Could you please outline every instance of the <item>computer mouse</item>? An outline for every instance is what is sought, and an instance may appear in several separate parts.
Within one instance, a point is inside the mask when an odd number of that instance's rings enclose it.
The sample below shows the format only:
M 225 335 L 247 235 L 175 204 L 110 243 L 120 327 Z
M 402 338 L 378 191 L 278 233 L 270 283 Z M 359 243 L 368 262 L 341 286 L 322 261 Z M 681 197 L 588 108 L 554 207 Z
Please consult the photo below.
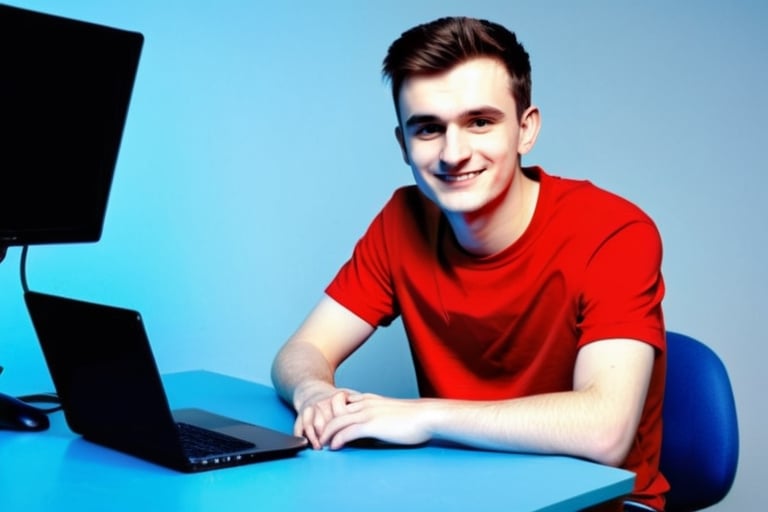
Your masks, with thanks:
M 50 425 L 48 417 L 45 412 L 31 405 L 11 396 L 0 394 L 0 430 L 31 431 L 39 431 L 46 430 Z

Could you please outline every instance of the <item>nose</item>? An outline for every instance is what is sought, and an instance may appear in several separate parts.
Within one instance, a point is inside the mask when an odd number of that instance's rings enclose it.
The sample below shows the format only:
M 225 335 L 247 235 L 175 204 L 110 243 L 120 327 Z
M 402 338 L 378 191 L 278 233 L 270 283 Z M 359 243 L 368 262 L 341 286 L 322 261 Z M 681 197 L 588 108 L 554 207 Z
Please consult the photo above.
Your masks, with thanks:
M 471 155 L 471 147 L 468 138 L 468 134 L 464 133 L 460 128 L 449 125 L 446 129 L 443 141 L 443 147 L 440 156 L 441 163 L 443 170 L 448 171 L 459 168 L 468 161 Z

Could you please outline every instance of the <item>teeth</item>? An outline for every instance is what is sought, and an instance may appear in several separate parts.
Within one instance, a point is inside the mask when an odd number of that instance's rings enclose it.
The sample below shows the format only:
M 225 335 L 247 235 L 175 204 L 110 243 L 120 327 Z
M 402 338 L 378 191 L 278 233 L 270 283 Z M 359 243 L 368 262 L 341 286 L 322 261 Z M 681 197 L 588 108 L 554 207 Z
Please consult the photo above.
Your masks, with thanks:
M 477 171 L 475 172 L 466 173 L 455 175 L 439 175 L 439 178 L 444 181 L 454 182 L 458 182 L 468 180 L 474 178 L 481 173 Z

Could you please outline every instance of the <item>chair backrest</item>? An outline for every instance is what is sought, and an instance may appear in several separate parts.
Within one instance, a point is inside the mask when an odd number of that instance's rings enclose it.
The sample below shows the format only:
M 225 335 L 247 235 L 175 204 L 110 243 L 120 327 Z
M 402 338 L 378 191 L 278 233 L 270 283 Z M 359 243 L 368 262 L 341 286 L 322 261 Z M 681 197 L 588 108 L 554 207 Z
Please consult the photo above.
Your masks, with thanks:
M 737 418 L 733 394 L 726 368 L 716 353 L 702 343 L 690 337 L 669 331 L 667 337 L 668 360 L 665 399 L 663 410 L 663 437 L 660 466 L 662 472 L 670 483 L 671 489 L 667 496 L 667 512 L 699 510 L 717 503 L 727 495 L 734 480 L 738 461 L 739 441 Z

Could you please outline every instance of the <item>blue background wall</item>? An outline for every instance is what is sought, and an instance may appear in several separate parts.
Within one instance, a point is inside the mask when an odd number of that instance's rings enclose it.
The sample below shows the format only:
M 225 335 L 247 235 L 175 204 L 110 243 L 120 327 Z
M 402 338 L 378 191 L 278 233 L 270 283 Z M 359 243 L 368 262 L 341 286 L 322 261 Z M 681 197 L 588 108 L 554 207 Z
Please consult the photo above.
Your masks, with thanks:
M 587 178 L 638 203 L 657 220 L 665 242 L 666 315 L 669 328 L 700 337 L 719 352 L 730 369 L 738 401 L 743 439 L 741 466 L 732 495 L 716 510 L 754 510 L 762 499 L 766 422 L 764 361 L 768 360 L 763 326 L 768 253 L 765 146 L 767 114 L 768 3 L 757 1 L 677 3 L 659 1 L 511 2 L 506 0 L 349 2 L 200 0 L 106 2 L 102 0 L 27 0 L 11 4 L 143 32 L 146 41 L 120 155 L 102 241 L 97 244 L 31 248 L 27 273 L 33 289 L 140 309 L 145 317 L 161 371 L 207 368 L 267 383 L 272 356 L 317 299 L 368 223 L 397 186 L 412 182 L 392 136 L 395 120 L 387 88 L 379 78 L 380 62 L 389 43 L 408 27 L 442 15 L 464 14 L 491 18 L 516 30 L 533 58 L 535 102 L 542 108 L 544 125 L 537 147 L 525 162 L 542 164 L 550 173 Z M 12 249 L 0 270 L 0 364 L 6 367 L 0 390 L 17 394 L 48 389 L 50 382 L 23 305 L 18 275 L 19 249 Z M 413 395 L 415 386 L 402 329 L 397 325 L 379 332 L 341 371 L 341 384 L 402 396 Z

